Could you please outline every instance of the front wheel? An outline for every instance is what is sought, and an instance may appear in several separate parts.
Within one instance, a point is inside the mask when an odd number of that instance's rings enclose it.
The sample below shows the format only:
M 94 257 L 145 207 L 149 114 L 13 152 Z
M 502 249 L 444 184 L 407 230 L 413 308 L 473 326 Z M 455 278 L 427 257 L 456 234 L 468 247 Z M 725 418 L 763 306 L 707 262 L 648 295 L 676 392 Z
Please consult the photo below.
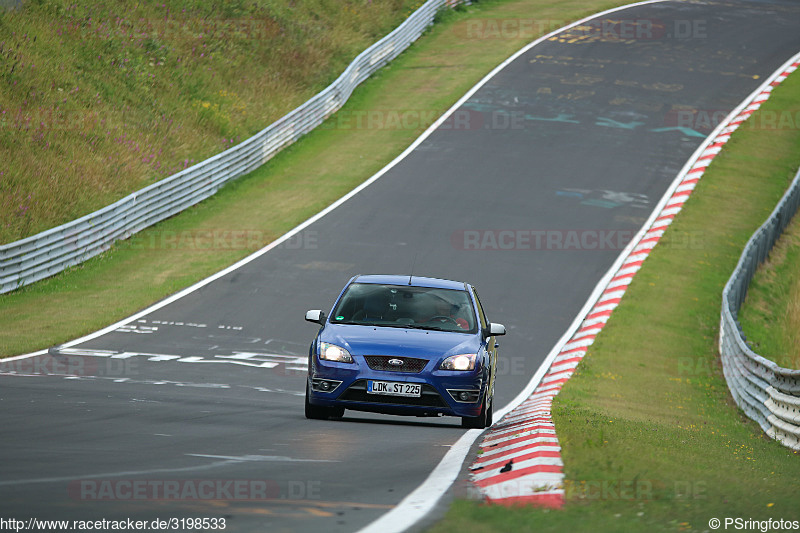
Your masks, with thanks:
M 462 427 L 473 429 L 483 429 L 492 425 L 493 419 L 493 414 L 492 399 L 488 397 L 483 403 L 480 414 L 475 417 L 462 417 Z

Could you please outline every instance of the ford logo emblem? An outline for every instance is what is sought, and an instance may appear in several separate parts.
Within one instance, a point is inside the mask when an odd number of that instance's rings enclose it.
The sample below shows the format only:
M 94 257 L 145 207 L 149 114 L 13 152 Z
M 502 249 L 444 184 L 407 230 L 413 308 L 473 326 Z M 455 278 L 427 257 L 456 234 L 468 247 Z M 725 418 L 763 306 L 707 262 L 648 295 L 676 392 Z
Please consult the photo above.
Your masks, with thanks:
M 405 362 L 401 359 L 397 359 L 396 358 L 388 360 L 388 363 L 393 366 L 402 366 L 404 363 Z

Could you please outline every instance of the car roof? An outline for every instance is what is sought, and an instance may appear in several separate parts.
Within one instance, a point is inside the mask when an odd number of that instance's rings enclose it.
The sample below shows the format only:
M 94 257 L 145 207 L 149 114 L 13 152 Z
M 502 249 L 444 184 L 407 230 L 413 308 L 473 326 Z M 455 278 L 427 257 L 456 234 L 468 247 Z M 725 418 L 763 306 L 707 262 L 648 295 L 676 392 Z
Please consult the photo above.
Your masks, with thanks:
M 353 278 L 353 283 L 363 283 L 393 285 L 407 285 L 421 287 L 438 288 L 460 290 L 466 290 L 466 284 L 462 282 L 437 278 L 403 275 L 360 275 Z

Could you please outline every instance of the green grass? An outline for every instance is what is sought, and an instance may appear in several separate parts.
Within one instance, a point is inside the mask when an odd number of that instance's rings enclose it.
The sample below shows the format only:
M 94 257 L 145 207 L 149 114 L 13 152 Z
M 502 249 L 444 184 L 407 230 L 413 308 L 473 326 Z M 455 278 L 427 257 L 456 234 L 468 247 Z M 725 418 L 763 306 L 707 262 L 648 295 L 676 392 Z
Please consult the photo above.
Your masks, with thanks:
M 760 266 L 750 286 L 746 300 L 738 315 L 750 346 L 759 354 L 786 368 L 800 369 L 800 218 L 795 216 L 774 247 L 766 261 Z
M 638 273 L 619 306 L 574 375 L 554 401 L 552 413 L 561 444 L 566 476 L 567 505 L 561 510 L 489 507 L 459 500 L 433 532 L 544 531 L 709 531 L 710 518 L 777 519 L 800 520 L 800 456 L 769 438 L 734 405 L 723 376 L 717 347 L 722 288 L 734 269 L 745 243 L 776 205 L 800 165 L 800 128 L 755 128 L 744 126 L 736 133 L 705 174 L 691 198 Z M 761 113 L 789 113 L 794 117 L 800 110 L 800 76 L 794 75 L 776 89 Z M 687 246 L 693 236 L 701 246 Z M 751 119 L 759 124 L 762 118 L 755 114 Z
M 440 15 L 440 22 L 396 60 L 360 87 L 342 112 L 253 173 L 234 182 L 211 199 L 140 234 L 137 238 L 114 246 L 111 251 L 46 281 L 0 296 L 0 353 L 4 356 L 20 354 L 66 342 L 121 319 L 221 269 L 261 247 L 340 198 L 392 160 L 422 132 L 431 120 L 451 105 L 490 70 L 537 36 L 532 30 L 550 30 L 549 24 L 500 34 L 487 21 L 531 19 L 561 24 L 623 2 L 573 0 L 554 4 L 545 0 L 487 0 Z M 227 231 L 247 232 L 245 243 L 226 250 L 201 246 L 194 238 L 178 239 L 184 246 L 159 245 L 179 236 L 197 235 L 210 231 L 220 233 Z M 412 121 L 405 127 L 359 127 L 358 116 L 375 111 L 387 118 L 391 113 L 422 112 L 426 120 Z

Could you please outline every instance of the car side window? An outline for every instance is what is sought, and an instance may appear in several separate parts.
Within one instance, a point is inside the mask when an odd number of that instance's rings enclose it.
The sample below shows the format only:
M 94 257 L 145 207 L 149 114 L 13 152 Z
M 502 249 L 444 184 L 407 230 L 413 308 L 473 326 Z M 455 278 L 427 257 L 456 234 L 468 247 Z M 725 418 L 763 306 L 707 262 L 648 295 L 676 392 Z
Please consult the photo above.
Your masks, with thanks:
M 479 319 L 481 324 L 481 328 L 485 331 L 488 327 L 489 323 L 486 317 L 481 303 L 476 289 L 473 286 L 473 293 L 478 311 Z

